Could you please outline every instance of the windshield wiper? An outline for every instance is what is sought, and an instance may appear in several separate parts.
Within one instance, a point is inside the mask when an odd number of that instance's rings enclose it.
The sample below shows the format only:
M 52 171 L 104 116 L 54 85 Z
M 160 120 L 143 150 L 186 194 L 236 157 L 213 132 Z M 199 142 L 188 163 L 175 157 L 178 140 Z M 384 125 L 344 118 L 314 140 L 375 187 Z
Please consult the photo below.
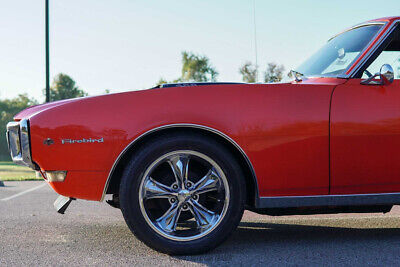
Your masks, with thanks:
M 304 74 L 301 73 L 295 70 L 290 70 L 290 75 L 294 77 L 295 81 L 298 82 L 302 81 L 302 77 L 304 77 Z

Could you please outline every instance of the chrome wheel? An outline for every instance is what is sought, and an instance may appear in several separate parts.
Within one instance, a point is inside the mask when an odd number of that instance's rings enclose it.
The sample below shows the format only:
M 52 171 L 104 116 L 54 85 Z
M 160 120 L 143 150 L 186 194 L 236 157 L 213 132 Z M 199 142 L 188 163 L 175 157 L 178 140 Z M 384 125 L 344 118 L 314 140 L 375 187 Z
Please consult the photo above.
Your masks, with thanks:
M 141 212 L 149 226 L 159 234 L 168 239 L 179 241 L 188 241 L 200 238 L 208 234 L 215 229 L 224 217 L 228 208 L 230 195 L 228 183 L 225 175 L 220 166 L 209 157 L 199 152 L 188 150 L 179 150 L 163 155 L 152 163 L 146 170 L 143 175 L 139 190 L 139 202 Z

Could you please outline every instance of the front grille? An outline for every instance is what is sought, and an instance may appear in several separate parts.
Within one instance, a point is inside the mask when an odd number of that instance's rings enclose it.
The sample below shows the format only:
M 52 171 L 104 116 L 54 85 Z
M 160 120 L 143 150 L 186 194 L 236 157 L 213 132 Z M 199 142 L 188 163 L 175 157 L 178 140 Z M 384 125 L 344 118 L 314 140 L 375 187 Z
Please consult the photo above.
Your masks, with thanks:
M 36 165 L 32 162 L 30 145 L 29 124 L 28 120 L 24 119 L 19 122 L 11 122 L 7 124 L 7 129 L 6 136 L 8 144 L 9 151 L 12 159 L 16 164 L 20 165 L 27 166 L 33 169 L 37 169 Z
M 12 158 L 15 158 L 21 156 L 21 147 L 20 140 L 19 123 L 15 122 L 14 122 L 7 124 L 7 138 L 9 150 Z

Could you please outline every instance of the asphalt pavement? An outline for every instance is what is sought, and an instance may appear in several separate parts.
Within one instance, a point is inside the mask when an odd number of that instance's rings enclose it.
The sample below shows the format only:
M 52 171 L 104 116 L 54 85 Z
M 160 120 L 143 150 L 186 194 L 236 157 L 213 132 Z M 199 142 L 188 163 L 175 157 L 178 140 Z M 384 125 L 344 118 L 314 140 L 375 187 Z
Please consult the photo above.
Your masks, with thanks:
M 229 240 L 215 250 L 203 255 L 174 257 L 155 252 L 144 245 L 133 236 L 124 222 L 121 212 L 104 203 L 79 200 L 72 202 L 65 215 L 57 214 L 52 205 L 57 196 L 46 183 L 36 182 L 5 182 L 6 187 L 0 187 L 0 266 L 77 265 L 81 266 L 92 265 L 178 266 L 204 265 L 208 266 L 243 265 L 249 266 L 266 265 L 270 266 L 295 265 L 361 266 L 360 265 L 387 266 L 400 265 L 400 207 L 396 206 L 389 214 L 359 214 L 296 216 L 275 217 L 258 215 L 250 212 L 246 212 L 239 227 Z

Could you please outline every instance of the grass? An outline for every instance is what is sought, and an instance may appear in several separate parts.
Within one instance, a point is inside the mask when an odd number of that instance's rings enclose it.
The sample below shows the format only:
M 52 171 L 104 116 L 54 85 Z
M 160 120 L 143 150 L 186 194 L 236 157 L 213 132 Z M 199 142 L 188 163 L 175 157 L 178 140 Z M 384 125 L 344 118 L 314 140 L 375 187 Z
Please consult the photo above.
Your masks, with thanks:
M 1 161 L 0 162 L 0 181 L 23 181 L 36 180 L 40 180 L 43 178 L 36 178 L 35 171 L 34 171 L 27 167 L 19 166 L 11 162 L 5 161 L 7 162 Z

